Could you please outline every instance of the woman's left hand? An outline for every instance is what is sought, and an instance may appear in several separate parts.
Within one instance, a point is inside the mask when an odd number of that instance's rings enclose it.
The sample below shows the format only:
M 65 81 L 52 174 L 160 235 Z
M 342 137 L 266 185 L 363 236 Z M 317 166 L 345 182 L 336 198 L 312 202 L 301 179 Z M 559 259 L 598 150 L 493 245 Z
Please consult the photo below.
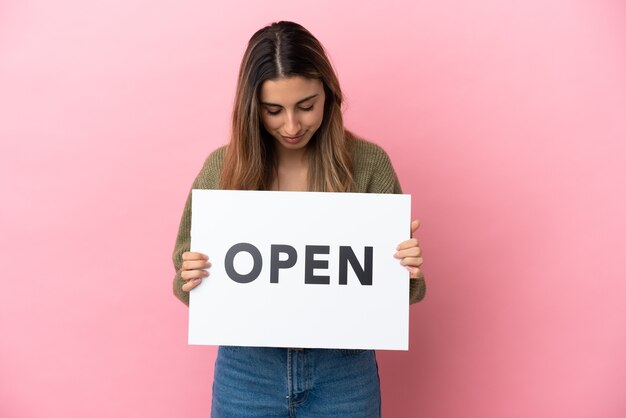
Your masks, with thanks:
M 421 267 L 423 260 L 421 256 L 421 251 L 418 240 L 415 238 L 411 238 L 411 239 L 404 241 L 397 246 L 397 251 L 394 255 L 394 257 L 400 259 L 400 263 L 409 270 L 411 279 L 418 279 L 424 277 Z M 411 235 L 419 228 L 420 224 L 419 220 L 415 220 L 411 222 Z

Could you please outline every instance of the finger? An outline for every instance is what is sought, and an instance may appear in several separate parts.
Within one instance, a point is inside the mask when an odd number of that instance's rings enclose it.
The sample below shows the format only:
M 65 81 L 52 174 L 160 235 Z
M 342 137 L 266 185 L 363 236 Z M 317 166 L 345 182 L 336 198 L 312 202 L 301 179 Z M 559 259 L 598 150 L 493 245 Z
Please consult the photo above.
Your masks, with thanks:
M 182 271 L 180 275 L 183 280 L 187 281 L 206 277 L 209 275 L 209 272 L 205 270 L 184 270 L 186 271 Z
M 421 223 L 420 222 L 420 221 L 416 219 L 411 222 L 411 234 L 415 233 L 419 227 Z
M 409 269 L 409 273 L 410 279 L 419 279 L 424 278 L 424 275 L 421 269 L 416 267 L 415 268 L 411 268 Z
M 401 265 L 415 267 L 420 267 L 423 263 L 423 259 L 420 257 L 404 257 L 400 262 Z
M 182 289 L 183 291 L 188 292 L 200 284 L 202 279 L 195 279 L 190 281 L 189 281 L 184 284 L 183 283 Z
M 419 247 L 411 247 L 404 250 L 397 251 L 394 255 L 394 257 L 400 259 L 407 257 L 417 257 L 421 255 L 421 248 Z
M 182 255 L 182 259 L 183 261 L 190 260 L 208 260 L 208 256 L 205 254 L 197 252 L 184 252 Z
M 195 260 L 191 261 L 189 260 L 187 261 L 183 261 L 182 265 L 181 270 L 187 270 L 200 269 L 207 268 L 211 266 L 211 263 L 207 260 Z
M 403 250 L 411 247 L 415 247 L 419 246 L 419 241 L 415 238 L 411 238 L 411 239 L 404 241 L 397 246 L 397 250 Z

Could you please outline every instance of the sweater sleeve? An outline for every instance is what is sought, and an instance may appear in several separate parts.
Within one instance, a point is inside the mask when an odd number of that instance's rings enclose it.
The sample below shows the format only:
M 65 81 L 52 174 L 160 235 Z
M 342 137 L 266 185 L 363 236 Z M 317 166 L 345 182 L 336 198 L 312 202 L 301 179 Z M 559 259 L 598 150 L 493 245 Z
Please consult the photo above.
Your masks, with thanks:
M 173 264 L 176 272 L 173 281 L 173 294 L 180 300 L 187 305 L 189 305 L 189 293 L 182 290 L 184 282 L 180 275 L 180 270 L 182 266 L 182 254 L 190 249 L 190 245 L 191 237 L 190 233 L 191 225 L 191 191 L 190 189 L 182 214 L 172 257 Z M 225 147 L 222 147 L 213 152 L 206 160 L 200 172 L 193 183 L 191 189 L 214 189 L 218 188 L 219 180 Z
M 180 275 L 180 270 L 182 266 L 182 254 L 190 249 L 190 231 L 191 209 L 191 191 L 190 191 L 186 201 L 180 222 L 172 259 L 176 273 L 173 282 L 173 291 L 175 296 L 180 300 L 187 305 L 189 305 L 189 293 L 182 290 L 182 287 L 184 283 Z
M 370 162 L 374 169 L 373 174 L 367 181 L 368 184 L 367 191 L 375 193 L 385 193 L 402 194 L 402 189 L 397 176 L 390 159 L 385 151 L 380 147 L 370 143 L 366 143 L 364 155 L 368 155 L 365 161 Z M 409 300 L 410 304 L 416 303 L 420 301 L 424 298 L 426 291 L 426 285 L 424 277 L 419 279 L 410 279 Z
M 424 278 L 417 279 L 410 279 L 409 296 L 409 304 L 413 304 L 419 302 L 424 298 L 426 290 L 426 284 Z M 390 161 L 390 169 L 393 173 L 393 176 L 395 180 L 392 193 L 397 194 L 402 194 L 402 190 L 400 184 L 398 180 L 395 172 L 392 167 Z

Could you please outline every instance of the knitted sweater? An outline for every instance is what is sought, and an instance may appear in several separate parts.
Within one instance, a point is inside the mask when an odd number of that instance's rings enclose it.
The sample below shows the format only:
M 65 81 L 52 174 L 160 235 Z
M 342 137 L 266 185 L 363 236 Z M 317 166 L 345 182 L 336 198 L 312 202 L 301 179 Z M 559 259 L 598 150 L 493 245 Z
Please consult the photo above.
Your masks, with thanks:
M 355 139 L 352 149 L 353 177 L 353 192 L 362 193 L 402 193 L 397 177 L 389 158 L 385 151 L 379 146 L 361 139 Z M 189 293 L 182 290 L 183 281 L 180 276 L 180 270 L 182 262 L 182 253 L 190 250 L 191 204 L 191 193 L 189 193 L 181 219 L 172 259 L 177 273 L 173 281 L 173 292 L 185 304 L 189 305 Z M 193 183 L 192 189 L 219 189 L 219 180 L 226 148 L 225 145 L 210 154 L 207 158 L 200 172 Z M 410 284 L 409 304 L 420 301 L 424 297 L 426 288 L 424 279 L 411 279 Z

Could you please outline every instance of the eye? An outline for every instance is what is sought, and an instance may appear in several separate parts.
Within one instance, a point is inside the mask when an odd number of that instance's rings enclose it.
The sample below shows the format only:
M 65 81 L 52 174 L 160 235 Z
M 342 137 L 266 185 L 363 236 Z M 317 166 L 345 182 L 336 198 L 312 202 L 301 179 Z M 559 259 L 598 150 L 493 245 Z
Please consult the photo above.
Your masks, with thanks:
M 273 116 L 277 115 L 281 112 L 280 108 L 279 110 L 273 111 L 267 110 L 267 112 L 268 114 Z
M 300 110 L 305 111 L 312 111 L 314 106 L 312 105 L 306 108 L 300 108 Z

